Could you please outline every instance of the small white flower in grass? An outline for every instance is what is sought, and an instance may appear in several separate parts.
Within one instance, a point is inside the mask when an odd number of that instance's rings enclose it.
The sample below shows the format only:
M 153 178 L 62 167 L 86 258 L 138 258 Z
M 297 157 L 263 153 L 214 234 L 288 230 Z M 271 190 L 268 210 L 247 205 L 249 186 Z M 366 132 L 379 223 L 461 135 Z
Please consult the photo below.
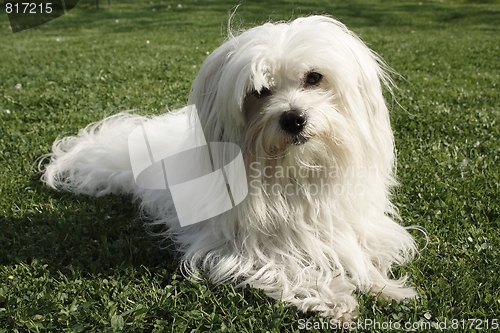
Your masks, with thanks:
M 114 21 L 117 23 L 119 23 L 119 20 L 117 19 Z
M 182 4 L 178 4 L 177 7 L 178 9 L 179 7 L 179 9 L 183 7 L 183 5 Z
M 150 41 L 148 40 L 145 42 L 148 44 L 150 44 Z
M 7 114 L 11 114 L 11 111 L 9 109 L 5 109 L 4 112 Z
M 61 41 L 61 38 L 57 37 L 59 38 L 56 38 L 56 41 L 59 42 Z
M 22 88 L 22 84 L 20 83 L 19 83 L 15 85 L 16 90 L 17 89 L 21 89 Z
M 480 146 L 480 142 L 478 140 L 474 145 L 474 147 L 479 147 Z

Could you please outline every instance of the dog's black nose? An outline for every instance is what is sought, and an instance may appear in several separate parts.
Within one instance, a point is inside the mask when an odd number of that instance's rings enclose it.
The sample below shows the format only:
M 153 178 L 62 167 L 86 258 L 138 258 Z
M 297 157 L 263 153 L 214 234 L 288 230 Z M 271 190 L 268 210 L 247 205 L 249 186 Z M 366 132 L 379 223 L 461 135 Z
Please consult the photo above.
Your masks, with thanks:
M 280 117 L 279 123 L 282 129 L 287 132 L 291 134 L 299 134 L 303 129 L 306 124 L 307 120 L 304 112 L 297 110 L 288 110 L 290 111 L 283 112 Z

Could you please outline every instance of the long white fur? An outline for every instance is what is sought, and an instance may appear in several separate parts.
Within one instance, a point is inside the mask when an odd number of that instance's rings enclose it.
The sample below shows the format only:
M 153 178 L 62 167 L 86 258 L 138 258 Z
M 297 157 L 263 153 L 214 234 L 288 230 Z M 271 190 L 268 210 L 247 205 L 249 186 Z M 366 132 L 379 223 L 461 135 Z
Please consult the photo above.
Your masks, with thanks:
M 340 22 L 326 16 L 310 16 L 287 23 L 268 23 L 231 37 L 207 58 L 193 84 L 188 102 L 197 107 L 207 141 L 227 141 L 236 143 L 243 149 L 251 194 L 233 210 L 200 223 L 180 228 L 169 191 L 139 189 L 133 181 L 127 143 L 128 134 L 140 123 L 150 119 L 126 113 L 115 115 L 82 130 L 75 136 L 56 140 L 42 179 L 50 188 L 97 196 L 109 194 L 134 194 L 153 223 L 168 226 L 164 236 L 173 239 L 182 255 L 182 266 L 188 275 L 200 270 L 214 283 L 230 281 L 240 286 L 248 284 L 264 290 L 270 297 L 292 303 L 302 311 L 317 311 L 326 316 L 345 321 L 352 320 L 358 303 L 352 294 L 355 288 L 398 300 L 417 296 L 415 290 L 405 285 L 406 277 L 394 278 L 390 267 L 408 262 L 416 251 L 414 241 L 406 229 L 393 220 L 399 218 L 390 200 L 390 190 L 396 183 L 394 177 L 394 146 L 388 111 L 382 95 L 382 85 L 389 83 L 383 62 Z M 308 116 L 306 131 L 309 140 L 301 145 L 293 145 L 278 127 L 280 113 L 294 108 L 304 110 Z M 153 119 L 159 130 L 167 130 L 169 138 L 185 130 L 186 114 L 181 111 L 176 116 L 164 115 Z M 311 71 L 321 72 L 327 85 L 325 89 L 304 89 L 300 82 L 304 74 Z M 270 88 L 273 94 L 262 101 L 247 101 L 251 91 Z

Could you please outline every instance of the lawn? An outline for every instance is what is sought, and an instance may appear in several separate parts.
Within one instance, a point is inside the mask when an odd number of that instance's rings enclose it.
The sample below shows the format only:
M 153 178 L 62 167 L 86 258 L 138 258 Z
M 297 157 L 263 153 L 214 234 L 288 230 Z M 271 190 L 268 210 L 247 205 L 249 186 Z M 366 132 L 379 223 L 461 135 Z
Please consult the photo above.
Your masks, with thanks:
M 312 332 L 332 331 L 319 317 L 300 314 L 295 308 L 267 298 L 261 291 L 252 289 L 236 290 L 230 285 L 217 286 L 184 278 L 179 270 L 177 255 L 170 244 L 152 236 L 142 223 L 136 209 L 126 197 L 92 198 L 54 192 L 41 185 L 35 165 L 36 158 L 48 152 L 56 136 L 75 134 L 79 128 L 116 112 L 133 109 L 142 114 L 161 113 L 184 105 L 192 82 L 204 58 L 225 39 L 229 13 L 240 1 L 113 1 L 112 6 L 103 0 L 98 12 L 93 1 L 82 1 L 66 15 L 41 26 L 12 34 L 4 6 L 0 6 L 0 223 L 0 332 L 116 332 L 297 332 L 309 327 Z M 404 224 L 424 227 L 428 237 L 417 231 L 413 233 L 419 243 L 420 256 L 396 272 L 409 274 L 421 297 L 406 304 L 389 303 L 360 293 L 360 332 L 399 331 L 395 325 L 409 323 L 419 332 L 447 331 L 470 332 L 497 332 L 500 319 L 500 5 L 497 1 L 298 1 L 242 1 L 233 22 L 234 28 L 245 28 L 270 20 L 285 20 L 310 13 L 329 14 L 343 21 L 385 59 L 400 76 L 393 76 L 398 86 L 394 100 L 388 95 L 397 148 L 399 183 L 394 196 Z

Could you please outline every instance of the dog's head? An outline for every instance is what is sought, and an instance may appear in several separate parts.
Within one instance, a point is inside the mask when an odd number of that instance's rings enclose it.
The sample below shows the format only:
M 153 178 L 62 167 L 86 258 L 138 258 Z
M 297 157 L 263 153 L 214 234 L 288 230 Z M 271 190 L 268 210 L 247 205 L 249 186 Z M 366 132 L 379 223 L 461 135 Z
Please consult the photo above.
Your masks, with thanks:
M 243 149 L 246 163 L 259 162 L 290 165 L 315 165 L 333 162 L 342 166 L 360 165 L 365 166 L 376 164 L 381 173 L 390 174 L 393 162 L 393 140 L 388 113 L 382 94 L 382 85 L 389 82 L 382 61 L 357 37 L 341 23 L 329 17 L 321 16 L 312 16 L 297 19 L 289 23 L 267 24 L 250 29 L 236 36 L 232 36 L 206 59 L 192 87 L 189 103 L 196 105 L 208 141 L 228 141 L 236 143 Z

